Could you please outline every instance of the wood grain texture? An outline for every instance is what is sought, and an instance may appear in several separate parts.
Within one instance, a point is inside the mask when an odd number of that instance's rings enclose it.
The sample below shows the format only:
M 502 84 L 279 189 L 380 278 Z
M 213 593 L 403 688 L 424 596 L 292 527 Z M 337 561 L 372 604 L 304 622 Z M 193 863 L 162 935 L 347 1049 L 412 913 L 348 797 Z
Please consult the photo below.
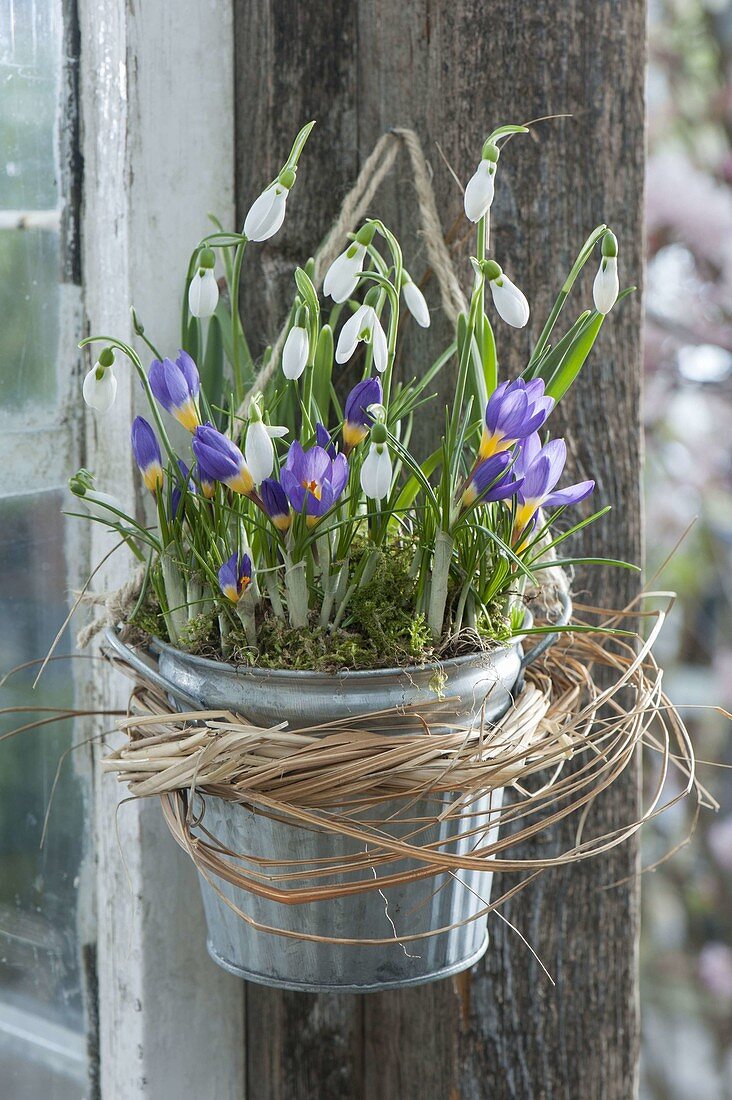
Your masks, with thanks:
M 641 282 L 643 257 L 645 5 L 639 0 L 537 0 L 519 6 L 512 0 L 399 0 L 315 4 L 305 11 L 282 0 L 237 0 L 236 35 L 239 118 L 237 199 L 241 216 L 264 179 L 252 177 L 254 158 L 271 174 L 297 128 L 309 116 L 321 122 L 304 157 L 285 228 L 253 261 L 268 290 L 264 312 L 253 304 L 263 289 L 254 275 L 244 302 L 260 333 L 274 334 L 287 309 L 283 291 L 293 264 L 312 253 L 361 163 L 384 128 L 404 125 L 418 130 L 432 168 L 445 231 L 460 223 L 461 193 L 435 146 L 436 141 L 462 180 L 472 174 L 483 139 L 493 126 L 568 111 L 574 117 L 538 124 L 531 136 L 512 138 L 501 160 L 493 215 L 492 252 L 531 300 L 533 314 L 527 331 L 497 330 L 503 369 L 518 369 L 582 240 L 597 223 L 607 220 L 618 233 L 623 282 Z M 638 854 L 631 844 L 594 863 L 546 874 L 504 908 L 504 915 L 528 938 L 557 982 L 553 987 L 517 936 L 497 918 L 491 924 L 492 941 L 485 959 L 467 978 L 415 990 L 362 998 L 319 998 L 248 989 L 249 1100 L 292 1100 L 304 1097 L 397 1100 L 541 1100 L 628 1100 L 635 1095 L 638 1051 L 637 964 L 638 901 L 636 885 L 603 888 L 634 873 Z M 584 551 L 640 561 L 640 294 L 619 308 L 601 335 L 589 368 L 558 413 L 577 476 L 597 479 L 596 502 L 615 506 L 610 516 L 584 533 Z M 417 278 L 423 264 L 408 164 L 405 157 L 380 197 L 379 212 L 403 237 L 407 265 Z M 589 826 L 602 832 L 634 813 L 639 777 L 630 772 L 595 808 Z M 636 590 L 635 577 L 624 571 L 595 571 L 591 578 L 593 602 L 621 607 Z M 446 333 L 440 321 L 426 334 L 413 335 L 403 362 L 414 371 Z M 535 850 L 548 855 L 573 842 L 569 822 L 538 842 Z M 453 381 L 446 374 L 441 395 L 447 400 Z M 589 302 L 591 273 L 581 286 Z M 578 577 L 574 588 L 585 589 L 590 578 Z

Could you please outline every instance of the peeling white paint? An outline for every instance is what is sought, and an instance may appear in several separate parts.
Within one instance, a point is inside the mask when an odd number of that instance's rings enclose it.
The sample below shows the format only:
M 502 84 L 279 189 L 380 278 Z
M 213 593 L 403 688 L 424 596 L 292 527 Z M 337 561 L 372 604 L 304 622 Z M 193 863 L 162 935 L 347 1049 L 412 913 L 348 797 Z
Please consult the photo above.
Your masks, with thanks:
M 168 353 L 178 348 L 179 299 L 189 252 L 207 227 L 206 212 L 215 210 L 227 224 L 233 222 L 233 34 L 231 0 L 217 0 L 205 6 L 193 0 L 147 0 L 141 5 L 117 0 L 80 0 L 82 116 L 85 181 L 83 218 L 85 305 L 90 331 L 130 337 L 129 306 L 134 303 L 153 341 Z M 244 1094 L 243 1043 L 243 985 L 211 964 L 205 950 L 205 929 L 195 871 L 173 843 L 154 802 L 117 805 L 124 792 L 107 779 L 97 778 L 95 821 L 98 859 L 97 888 L 101 1079 L 103 1100 L 179 1100 L 180 1096 L 241 1100 Z M 129 370 L 118 363 L 118 399 L 111 416 L 89 420 L 89 465 L 105 488 L 130 502 L 134 493 L 128 429 L 140 394 Z M 122 680 L 98 673 L 89 691 L 107 705 L 125 705 L 126 687 Z M 129 573 L 129 562 L 119 556 L 104 571 L 105 584 L 116 587 Z M 109 543 L 95 524 L 93 556 L 100 557 Z

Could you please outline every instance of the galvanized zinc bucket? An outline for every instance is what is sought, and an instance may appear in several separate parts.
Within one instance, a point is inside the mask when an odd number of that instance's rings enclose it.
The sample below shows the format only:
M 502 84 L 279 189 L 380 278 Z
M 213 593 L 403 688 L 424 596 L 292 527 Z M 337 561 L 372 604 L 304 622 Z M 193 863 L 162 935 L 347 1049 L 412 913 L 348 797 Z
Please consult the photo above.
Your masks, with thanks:
M 486 915 L 471 919 L 489 904 L 493 874 L 488 870 L 425 878 L 319 902 L 286 904 L 258 897 L 221 879 L 200 880 L 208 928 L 208 952 L 226 971 L 251 981 L 292 990 L 368 992 L 420 984 L 453 975 L 473 965 L 485 952 L 488 940 Z M 240 668 L 183 653 L 158 640 L 152 646 L 158 657 L 159 681 L 180 705 L 231 709 L 264 727 L 285 721 L 294 730 L 350 716 L 357 727 L 368 714 L 402 705 L 436 703 L 435 678 L 439 674 L 442 694 L 450 700 L 439 719 L 466 725 L 480 719 L 494 723 L 508 710 L 524 668 L 557 637 L 549 634 L 525 657 L 519 640 L 486 653 L 472 654 L 429 666 L 331 674 Z M 279 874 L 302 862 L 320 867 L 329 860 L 337 866 L 349 856 L 363 854 L 363 845 L 340 835 L 270 817 L 250 807 L 206 795 L 202 827 L 228 850 L 256 857 L 252 864 L 242 859 L 242 870 L 262 871 L 255 859 L 267 859 Z M 397 801 L 379 805 L 379 822 L 389 819 L 389 834 L 399 838 L 418 833 L 419 844 L 437 844 L 454 854 L 464 854 L 495 840 L 502 791 L 495 791 L 471 804 L 468 816 L 436 822 L 442 807 L 455 799 L 449 793 L 404 804 Z M 381 940 L 394 937 L 388 944 L 345 944 L 299 939 L 302 934 L 340 940 Z M 224 897 L 256 924 L 294 934 L 286 936 L 260 931 L 240 918 Z M 109 642 L 131 663 L 139 659 L 112 634 Z M 421 866 L 405 859 L 388 865 L 389 874 Z M 336 873 L 328 879 L 318 876 L 316 883 L 348 881 Z M 411 937 L 445 928 L 443 932 L 417 939 Z

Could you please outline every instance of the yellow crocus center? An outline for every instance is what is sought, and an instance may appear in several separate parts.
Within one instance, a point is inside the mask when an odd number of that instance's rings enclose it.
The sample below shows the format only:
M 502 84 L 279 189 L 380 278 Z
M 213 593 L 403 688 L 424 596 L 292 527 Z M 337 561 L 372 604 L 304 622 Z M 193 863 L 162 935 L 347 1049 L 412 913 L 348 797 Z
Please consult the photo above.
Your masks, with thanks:
M 173 411 L 175 417 L 184 428 L 192 433 L 201 422 L 197 407 L 193 398 L 189 398 L 184 404 Z
M 143 472 L 143 478 L 146 488 L 153 493 L 158 489 L 162 488 L 164 477 L 162 467 L 156 462 L 147 467 Z
M 502 432 L 498 431 L 491 433 L 484 427 L 479 448 L 479 458 L 483 460 L 496 454 L 507 450 L 515 444 L 517 440 L 506 438 Z
M 227 486 L 234 491 L 243 495 L 247 495 L 251 493 L 254 487 L 254 481 L 247 467 L 243 465 L 236 476 L 226 481 Z
M 322 493 L 321 488 L 315 480 L 307 481 L 303 480 L 300 485 L 309 492 L 319 501 L 320 501 Z

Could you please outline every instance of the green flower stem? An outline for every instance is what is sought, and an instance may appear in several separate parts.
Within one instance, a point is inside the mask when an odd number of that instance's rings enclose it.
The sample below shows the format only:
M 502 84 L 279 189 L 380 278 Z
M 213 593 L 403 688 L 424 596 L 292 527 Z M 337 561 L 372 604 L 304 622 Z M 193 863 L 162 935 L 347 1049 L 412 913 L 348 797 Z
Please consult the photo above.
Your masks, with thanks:
M 240 336 L 243 332 L 239 309 L 239 298 L 241 271 L 246 245 L 246 240 L 237 245 L 233 265 L 232 279 L 230 290 L 231 327 L 232 351 L 232 366 L 234 378 L 234 386 L 237 406 L 244 399 L 244 389 L 239 358 L 240 348 Z
M 287 607 L 290 624 L 293 628 L 299 628 L 306 627 L 308 623 L 308 612 L 309 596 L 305 563 L 301 560 L 295 563 L 288 552 L 284 552 L 285 575 L 284 579 L 287 598 Z
M 593 231 L 583 245 L 557 298 L 536 344 L 529 361 L 529 366 L 534 364 L 546 345 L 563 306 L 581 270 L 592 254 L 596 241 L 605 234 L 607 226 L 603 223 Z
M 277 618 L 285 621 L 285 610 L 280 596 L 277 572 L 273 569 L 265 569 L 259 573 L 272 609 Z
M 448 532 L 439 529 L 436 533 L 428 613 L 428 625 L 434 641 L 438 641 L 442 635 L 448 591 L 449 574 L 454 546 L 454 540 Z

